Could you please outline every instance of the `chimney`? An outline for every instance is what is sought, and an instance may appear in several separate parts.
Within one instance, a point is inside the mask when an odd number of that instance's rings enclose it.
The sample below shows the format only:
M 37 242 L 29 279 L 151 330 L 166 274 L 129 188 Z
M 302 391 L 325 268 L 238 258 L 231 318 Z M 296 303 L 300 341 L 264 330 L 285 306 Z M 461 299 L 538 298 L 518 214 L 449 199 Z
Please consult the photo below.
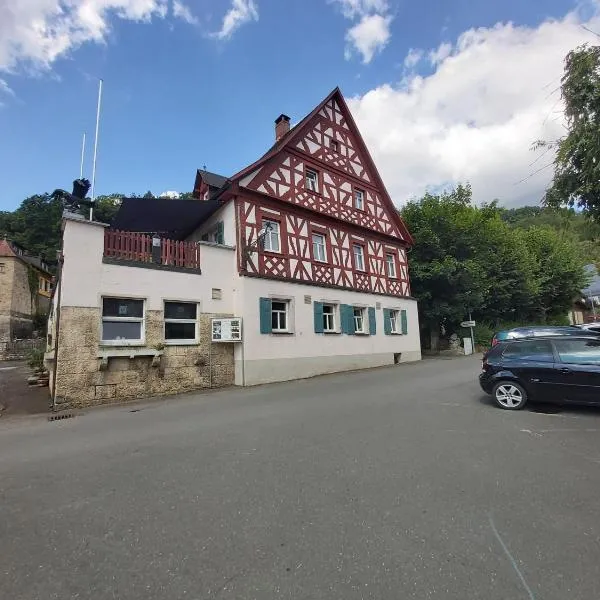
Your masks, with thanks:
M 290 117 L 282 113 L 275 121 L 275 133 L 276 141 L 279 141 L 290 129 Z

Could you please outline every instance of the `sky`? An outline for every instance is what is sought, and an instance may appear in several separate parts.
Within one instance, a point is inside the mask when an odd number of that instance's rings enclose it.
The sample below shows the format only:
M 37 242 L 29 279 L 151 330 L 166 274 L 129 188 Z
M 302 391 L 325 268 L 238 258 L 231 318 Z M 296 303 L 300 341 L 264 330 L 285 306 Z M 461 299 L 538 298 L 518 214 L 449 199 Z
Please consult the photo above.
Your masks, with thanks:
M 565 53 L 583 43 L 598 43 L 600 30 L 600 0 L 504 0 L 500 3 L 483 0 L 134 0 L 0 0 L 0 210 L 14 210 L 26 196 L 69 187 L 79 174 L 82 134 L 87 133 L 84 176 L 91 178 L 98 81 L 104 81 L 98 148 L 95 194 L 191 191 L 197 167 L 228 176 L 257 159 L 274 141 L 274 118 L 285 112 L 296 123 L 338 85 L 342 90 L 391 196 L 398 207 L 413 198 L 469 180 L 476 203 L 498 199 L 505 207 L 538 203 L 552 176 L 552 152 L 531 150 L 536 139 L 556 140 L 565 132 L 559 86 Z

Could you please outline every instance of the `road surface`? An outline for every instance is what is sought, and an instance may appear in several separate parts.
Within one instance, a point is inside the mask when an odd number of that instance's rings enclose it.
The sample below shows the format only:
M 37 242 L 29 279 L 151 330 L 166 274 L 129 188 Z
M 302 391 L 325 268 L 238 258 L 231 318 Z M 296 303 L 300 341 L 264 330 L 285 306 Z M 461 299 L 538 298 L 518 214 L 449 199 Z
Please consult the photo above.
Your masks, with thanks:
M 451 360 L 428 360 L 421 363 L 242 390 L 229 390 L 131 406 L 96 410 L 74 419 L 50 423 L 40 418 L 0 419 L 0 598 L 14 600 L 97 600 L 324 599 L 591 600 L 600 598 L 600 411 L 584 410 L 503 412 L 489 404 L 475 384 L 480 362 L 473 358 Z

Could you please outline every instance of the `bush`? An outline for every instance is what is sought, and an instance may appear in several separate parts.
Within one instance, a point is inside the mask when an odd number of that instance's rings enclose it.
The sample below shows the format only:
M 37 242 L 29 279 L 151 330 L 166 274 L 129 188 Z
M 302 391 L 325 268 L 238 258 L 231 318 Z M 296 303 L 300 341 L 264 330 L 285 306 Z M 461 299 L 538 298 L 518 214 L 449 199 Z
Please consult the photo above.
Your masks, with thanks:
M 29 367 L 35 371 L 44 371 L 44 349 L 34 348 L 29 351 L 27 361 Z
M 46 314 L 42 312 L 36 312 L 33 316 L 32 322 L 34 331 L 38 332 L 41 336 L 46 334 L 47 322 L 48 318 Z

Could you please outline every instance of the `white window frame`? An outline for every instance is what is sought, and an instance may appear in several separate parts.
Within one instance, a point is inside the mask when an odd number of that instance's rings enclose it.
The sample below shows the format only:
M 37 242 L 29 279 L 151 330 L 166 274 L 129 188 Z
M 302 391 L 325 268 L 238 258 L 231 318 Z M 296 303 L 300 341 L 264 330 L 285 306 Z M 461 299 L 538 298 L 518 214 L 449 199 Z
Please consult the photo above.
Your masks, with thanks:
M 262 220 L 262 226 L 266 228 L 267 224 L 270 224 L 271 229 L 266 231 L 265 235 L 264 240 L 263 250 L 268 252 L 281 253 L 281 226 L 280 222 L 273 219 L 266 219 L 266 218 Z M 273 239 L 276 239 L 277 243 L 277 249 L 273 249 L 272 244 Z
M 168 299 L 163 301 L 163 334 L 165 345 L 197 345 L 199 342 L 199 305 L 197 302 L 181 300 Z M 171 322 L 178 323 L 191 323 L 195 324 L 195 335 L 194 339 L 167 339 L 166 334 L 166 324 Z M 196 306 L 196 319 L 182 319 L 168 318 L 164 317 L 166 313 L 166 303 L 177 304 L 191 304 Z
M 353 245 L 353 251 L 354 263 L 355 269 L 363 272 L 366 271 L 365 266 L 365 255 L 364 248 L 361 244 L 355 243 Z M 357 249 L 361 250 L 357 254 Z M 360 259 L 360 266 L 359 263 L 359 257 Z
M 401 326 L 401 321 L 400 323 L 401 315 L 401 311 L 398 309 L 389 309 L 390 327 L 390 333 L 393 335 L 402 335 Z
M 100 346 L 145 346 L 145 338 L 146 302 L 146 298 L 140 298 L 120 296 L 101 296 L 101 303 Z M 121 300 L 133 300 L 142 302 L 142 317 L 104 317 L 103 310 L 103 305 L 104 299 Z M 104 322 L 137 322 L 141 323 L 140 329 L 141 337 L 137 339 L 102 340 L 103 326 Z
M 316 261 L 325 263 L 327 262 L 326 241 L 326 237 L 324 234 L 317 232 L 312 232 L 312 238 L 313 256 Z M 317 243 L 314 238 L 320 238 L 321 243 Z M 320 256 L 320 252 L 316 252 L 318 248 L 322 253 Z
M 358 210 L 364 211 L 364 205 L 365 191 L 361 189 L 355 187 L 354 192 L 354 207 Z M 359 200 L 360 197 L 360 202 Z
M 353 306 L 353 312 L 354 334 L 367 334 L 366 324 L 365 320 L 366 308 L 358 306 Z M 358 324 L 360 323 L 361 327 L 359 329 Z
M 323 320 L 322 324 L 324 333 L 338 333 L 339 331 L 337 323 L 338 323 L 337 313 L 338 311 L 338 307 L 335 303 L 325 302 L 323 304 Z M 326 326 L 326 320 L 330 320 L 331 327 Z M 331 312 L 325 312 L 325 307 L 331 308 Z M 328 319 L 325 317 L 331 317 Z
M 291 302 L 287 299 L 271 298 L 271 333 L 291 333 L 290 322 L 290 306 Z M 281 314 L 285 314 L 285 328 L 276 327 L 278 328 L 273 327 L 273 313 Z M 284 306 L 284 311 L 274 309 L 274 303 L 283 304 Z
M 317 193 L 319 192 L 319 174 L 317 170 L 307 167 L 305 173 L 305 185 L 307 190 Z M 309 173 L 314 175 L 314 179 L 311 177 L 309 177 Z
M 387 273 L 388 277 L 393 278 L 397 278 L 396 266 L 396 262 L 394 254 L 390 253 L 386 253 L 386 261 Z

